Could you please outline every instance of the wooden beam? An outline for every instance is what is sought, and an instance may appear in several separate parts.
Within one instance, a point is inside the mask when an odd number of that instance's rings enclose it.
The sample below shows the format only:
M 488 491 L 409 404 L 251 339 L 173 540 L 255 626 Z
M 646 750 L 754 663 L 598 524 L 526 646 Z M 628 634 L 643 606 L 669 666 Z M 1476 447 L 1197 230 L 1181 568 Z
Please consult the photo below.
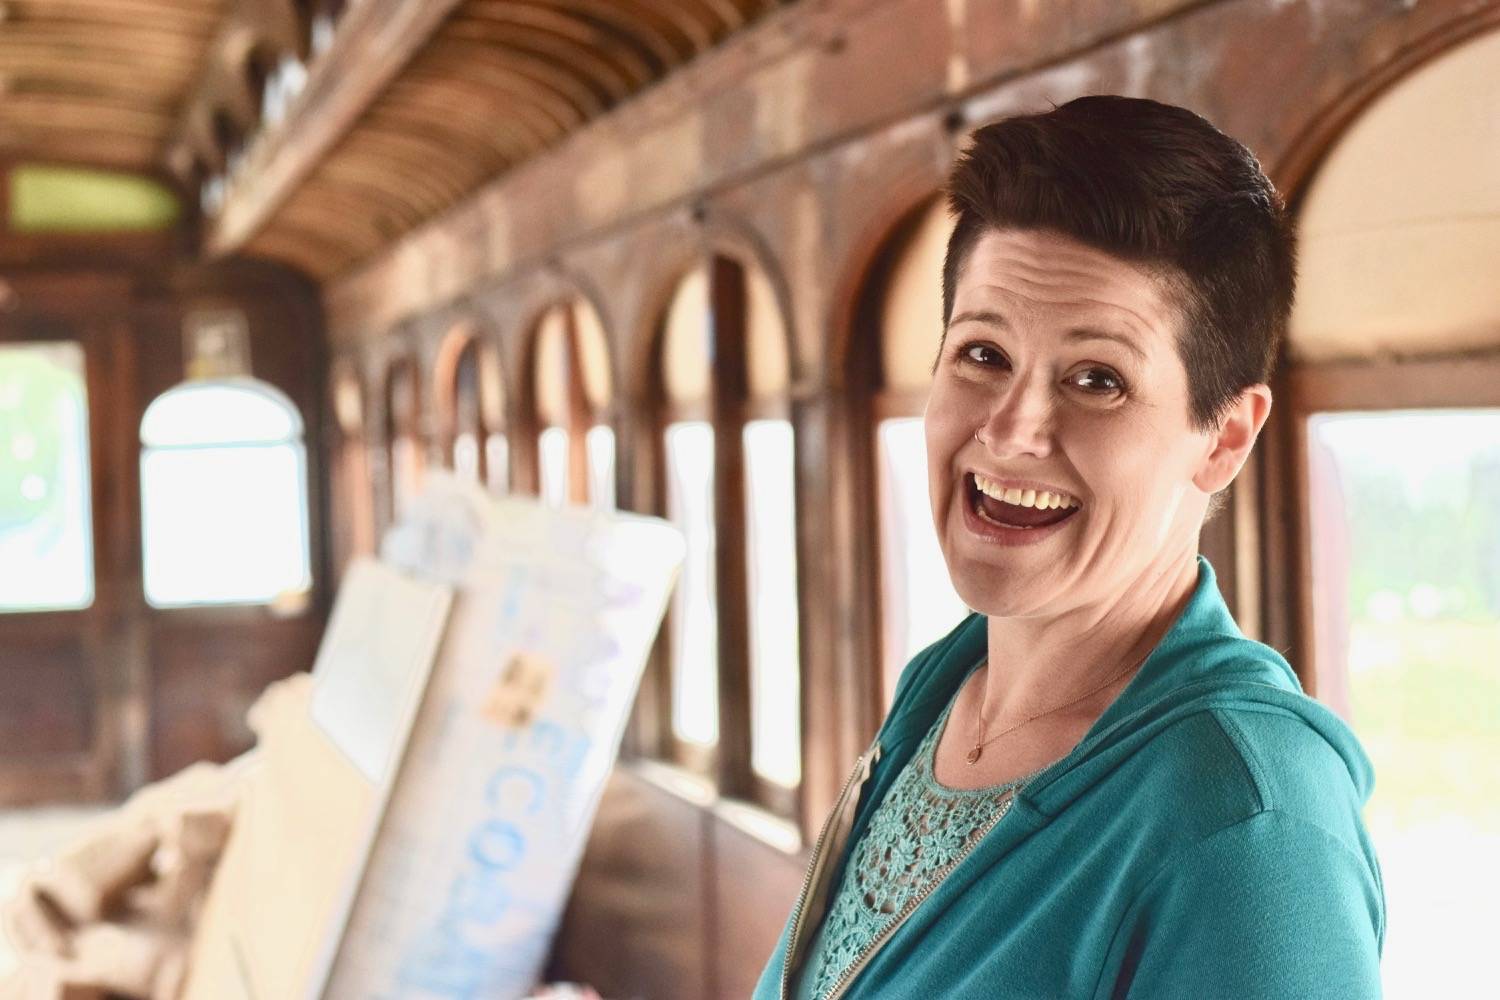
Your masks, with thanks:
M 1292 410 L 1299 416 L 1322 411 L 1500 407 L 1500 350 L 1461 356 L 1295 365 L 1288 371 Z
M 245 245 L 309 174 L 323 160 L 434 33 L 461 0 L 369 0 L 347 10 L 331 47 L 315 62 L 306 85 L 283 122 L 259 138 L 253 164 L 233 183 L 218 220 L 206 237 L 206 252 L 213 257 L 231 254 Z

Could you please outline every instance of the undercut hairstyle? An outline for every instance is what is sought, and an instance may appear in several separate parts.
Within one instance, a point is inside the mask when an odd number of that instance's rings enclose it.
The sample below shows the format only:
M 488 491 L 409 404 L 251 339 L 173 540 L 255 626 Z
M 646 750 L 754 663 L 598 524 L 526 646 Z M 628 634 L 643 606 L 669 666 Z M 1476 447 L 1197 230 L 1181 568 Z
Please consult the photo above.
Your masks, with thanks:
M 1048 112 L 1007 118 L 978 128 L 952 170 L 947 189 L 948 207 L 955 220 L 943 268 L 943 325 L 951 318 L 959 273 L 975 244 L 988 230 L 1051 230 L 1142 267 L 1161 281 L 1183 320 L 1175 340 L 1188 378 L 1191 424 L 1200 431 L 1217 427 L 1229 406 L 1246 387 L 1268 380 L 1292 308 L 1296 271 L 1296 239 L 1291 217 L 1254 155 L 1205 119 L 1185 109 L 1144 99 L 1100 95 L 1077 98 Z

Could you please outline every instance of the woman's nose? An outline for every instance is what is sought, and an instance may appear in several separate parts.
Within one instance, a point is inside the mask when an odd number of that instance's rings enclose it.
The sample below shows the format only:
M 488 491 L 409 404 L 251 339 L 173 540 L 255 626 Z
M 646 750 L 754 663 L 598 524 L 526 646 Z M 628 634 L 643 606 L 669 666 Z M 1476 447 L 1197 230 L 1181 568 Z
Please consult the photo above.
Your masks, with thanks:
M 1053 402 L 1049 386 L 1017 382 L 1011 383 L 1004 393 L 997 398 L 975 436 L 992 457 L 1003 460 L 1023 456 L 1046 457 L 1052 450 Z

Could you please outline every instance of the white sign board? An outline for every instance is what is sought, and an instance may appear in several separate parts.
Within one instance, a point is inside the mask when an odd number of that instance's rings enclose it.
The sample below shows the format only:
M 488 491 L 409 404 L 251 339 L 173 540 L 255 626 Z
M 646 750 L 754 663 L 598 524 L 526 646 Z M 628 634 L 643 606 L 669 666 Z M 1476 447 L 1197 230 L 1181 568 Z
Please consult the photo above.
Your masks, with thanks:
M 332 1000 L 425 1000 L 438 997 L 502 1000 L 527 996 L 541 971 L 639 684 L 640 674 L 684 554 L 682 535 L 660 519 L 571 508 L 552 509 L 520 499 L 498 501 L 463 575 L 446 634 L 323 996 Z

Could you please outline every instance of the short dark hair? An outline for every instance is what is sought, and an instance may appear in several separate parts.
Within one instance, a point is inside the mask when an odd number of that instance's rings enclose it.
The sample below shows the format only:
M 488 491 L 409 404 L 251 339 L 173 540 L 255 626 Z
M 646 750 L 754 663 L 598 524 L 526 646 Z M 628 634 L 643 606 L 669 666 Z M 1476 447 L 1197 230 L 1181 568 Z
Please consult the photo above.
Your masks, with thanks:
M 979 127 L 950 174 L 946 197 L 956 225 L 949 239 L 943 274 L 943 328 L 951 317 L 959 272 L 975 243 L 989 230 L 1048 229 L 1156 272 L 1178 302 L 1184 321 L 1176 342 L 1188 376 L 1191 422 L 1199 429 L 1214 427 L 1243 388 L 1269 379 L 1295 294 L 1296 242 L 1291 217 L 1254 155 L 1205 119 L 1185 109 L 1144 99 L 1096 95 L 1075 99 L 1048 112 L 1012 117 Z

